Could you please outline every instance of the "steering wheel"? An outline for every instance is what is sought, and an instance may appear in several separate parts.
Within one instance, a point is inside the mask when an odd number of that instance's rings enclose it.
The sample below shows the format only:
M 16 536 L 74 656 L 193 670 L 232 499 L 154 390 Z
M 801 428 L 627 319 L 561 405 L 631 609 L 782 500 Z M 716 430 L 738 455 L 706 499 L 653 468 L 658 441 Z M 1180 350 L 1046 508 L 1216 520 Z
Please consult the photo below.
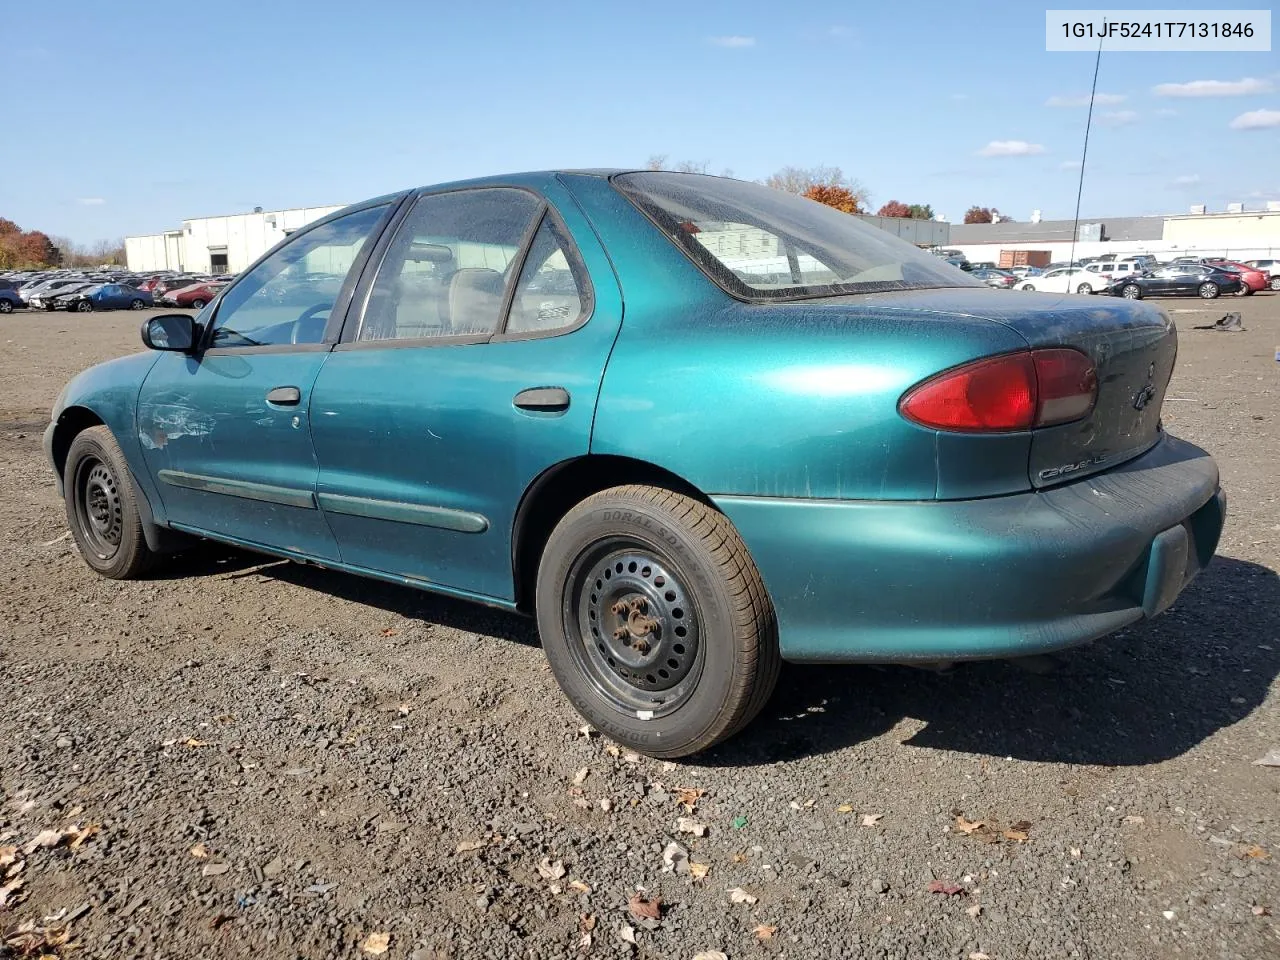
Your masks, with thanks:
M 320 324 L 319 335 L 313 338 L 308 335 L 313 331 L 307 329 L 309 322 L 313 322 L 317 315 L 323 312 L 332 310 L 334 302 L 317 304 L 309 308 L 294 321 L 290 340 L 292 344 L 321 342 L 323 335 L 324 327 L 327 323 L 328 317 L 324 317 L 324 322 Z

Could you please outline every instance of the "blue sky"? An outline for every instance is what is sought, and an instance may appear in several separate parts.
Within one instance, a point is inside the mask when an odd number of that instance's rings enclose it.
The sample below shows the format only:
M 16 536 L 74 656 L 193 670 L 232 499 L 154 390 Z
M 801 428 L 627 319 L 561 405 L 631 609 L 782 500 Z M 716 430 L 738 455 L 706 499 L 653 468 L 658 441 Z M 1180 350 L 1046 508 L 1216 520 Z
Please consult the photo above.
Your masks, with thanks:
M 81 241 L 172 229 L 183 217 L 353 201 L 404 187 L 500 172 L 554 167 L 641 166 L 653 153 L 708 163 L 710 170 L 755 179 L 785 165 L 837 165 L 871 191 L 873 208 L 890 199 L 927 203 L 956 220 L 975 202 L 1024 220 L 1038 207 L 1047 219 L 1072 216 L 1085 113 L 1093 55 L 1045 52 L 1044 7 L 1018 3 L 709 2 L 440 3 L 265 0 L 173 5 L 67 0 L 55 12 L 46 4 L 19 5 L 5 14 L 5 142 L 0 148 L 0 216 Z M 1183 212 L 1189 204 L 1280 200 L 1280 56 L 1274 53 L 1104 53 L 1092 136 L 1082 214 L 1087 217 Z

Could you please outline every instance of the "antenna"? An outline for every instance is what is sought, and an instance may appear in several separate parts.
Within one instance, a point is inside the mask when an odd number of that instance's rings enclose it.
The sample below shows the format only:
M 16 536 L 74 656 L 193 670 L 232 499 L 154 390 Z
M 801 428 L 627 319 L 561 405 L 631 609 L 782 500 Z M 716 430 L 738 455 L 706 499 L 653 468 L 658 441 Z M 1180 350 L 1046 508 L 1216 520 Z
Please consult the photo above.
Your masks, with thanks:
M 1074 262 L 1074 253 L 1078 235 L 1079 217 L 1089 137 L 1101 57 L 1103 39 L 1100 37 L 1096 58 L 1083 146 L 1078 184 L 1077 195 L 1070 252 L 1068 260 L 1068 270 Z

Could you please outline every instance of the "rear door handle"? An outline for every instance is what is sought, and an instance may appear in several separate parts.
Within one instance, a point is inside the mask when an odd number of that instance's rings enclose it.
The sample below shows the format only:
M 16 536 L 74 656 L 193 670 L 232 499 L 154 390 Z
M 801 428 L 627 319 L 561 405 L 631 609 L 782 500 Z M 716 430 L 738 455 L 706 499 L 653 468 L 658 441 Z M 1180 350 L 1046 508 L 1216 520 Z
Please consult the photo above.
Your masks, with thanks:
M 301 396 L 299 388 L 295 386 L 280 386 L 267 391 L 266 398 L 268 403 L 284 406 L 296 405 L 300 402 Z
M 570 407 L 570 394 L 563 387 L 538 387 L 522 390 L 514 396 L 513 403 L 517 408 L 530 411 L 545 412 L 564 412 Z

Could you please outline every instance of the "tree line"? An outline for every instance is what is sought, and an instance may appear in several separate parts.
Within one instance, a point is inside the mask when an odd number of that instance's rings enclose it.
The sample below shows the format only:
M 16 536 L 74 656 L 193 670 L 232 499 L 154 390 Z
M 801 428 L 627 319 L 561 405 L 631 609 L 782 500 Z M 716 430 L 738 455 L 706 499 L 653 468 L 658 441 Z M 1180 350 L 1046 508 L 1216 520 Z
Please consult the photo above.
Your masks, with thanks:
M 51 237 L 40 230 L 24 230 L 13 221 L 0 217 L 0 270 L 25 269 L 37 269 L 60 266 L 69 267 L 85 267 L 109 264 L 122 265 L 126 262 L 123 240 L 101 240 L 89 245 L 80 245 L 66 237 Z

